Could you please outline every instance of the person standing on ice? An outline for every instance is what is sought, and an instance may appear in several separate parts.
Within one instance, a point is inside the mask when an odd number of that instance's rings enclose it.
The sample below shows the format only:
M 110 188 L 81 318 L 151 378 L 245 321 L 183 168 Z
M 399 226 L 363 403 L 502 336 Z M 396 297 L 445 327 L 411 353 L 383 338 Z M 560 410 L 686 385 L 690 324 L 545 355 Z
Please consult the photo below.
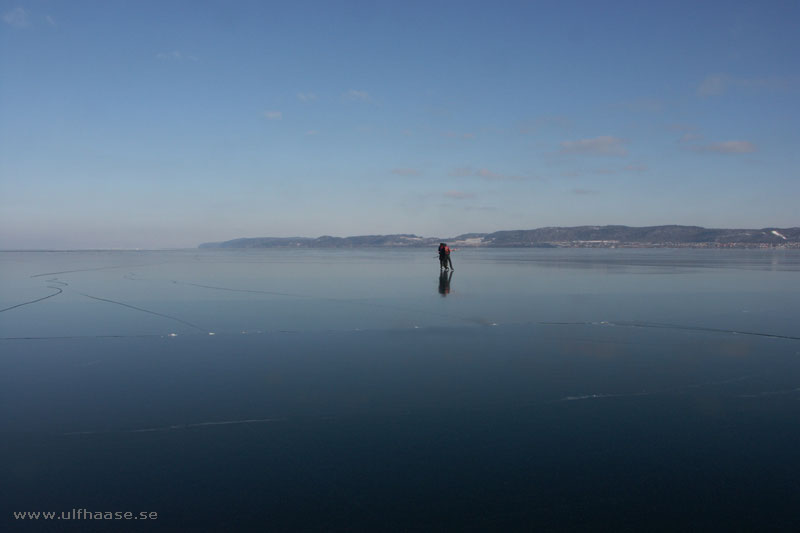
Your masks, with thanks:
M 450 250 L 449 246 L 445 243 L 440 243 L 438 251 L 439 253 L 440 269 L 448 270 L 448 264 L 450 271 L 454 270 L 450 256 Z
M 448 263 L 449 265 L 449 269 L 452 271 L 450 272 L 454 271 L 454 270 L 451 258 L 451 250 L 447 244 L 445 244 L 445 252 L 447 264 L 446 263 L 445 268 L 446 269 L 447 269 L 447 265 Z

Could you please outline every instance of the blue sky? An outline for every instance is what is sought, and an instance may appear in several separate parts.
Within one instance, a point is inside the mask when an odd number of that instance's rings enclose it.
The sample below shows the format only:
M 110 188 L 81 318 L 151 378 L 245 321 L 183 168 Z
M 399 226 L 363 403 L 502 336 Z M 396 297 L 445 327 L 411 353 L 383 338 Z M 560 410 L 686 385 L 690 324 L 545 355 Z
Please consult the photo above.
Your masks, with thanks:
M 192 247 L 201 242 L 248 236 L 303 236 L 402 233 L 449 237 L 465 232 L 592 224 L 654 225 L 675 223 L 720 227 L 800 226 L 800 127 L 800 2 L 235 2 L 2 2 L 0 15 L 0 248 L 81 248 Z

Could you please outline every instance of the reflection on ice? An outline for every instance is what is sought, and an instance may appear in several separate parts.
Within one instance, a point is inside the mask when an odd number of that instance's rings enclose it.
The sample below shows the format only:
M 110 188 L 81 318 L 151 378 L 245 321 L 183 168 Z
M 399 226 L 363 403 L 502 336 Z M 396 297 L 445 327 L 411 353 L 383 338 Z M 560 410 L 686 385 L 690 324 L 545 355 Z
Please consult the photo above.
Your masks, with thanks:
M 800 310 L 796 278 L 800 263 L 792 253 L 767 253 L 642 250 L 464 250 L 457 292 L 450 272 L 439 277 L 437 290 L 430 283 L 438 267 L 425 250 L 259 250 L 236 252 L 208 251 L 3 254 L 10 268 L 0 269 L 4 291 L 0 299 L 3 319 L 0 323 L 0 338 L 166 335 L 173 329 L 166 320 L 186 326 L 176 334 L 252 331 L 338 331 L 429 328 L 470 325 L 566 323 L 651 328 L 668 328 L 798 339 L 795 317 Z M 88 297 L 100 304 L 114 303 L 120 311 L 80 303 L 79 297 Z M 151 315 L 150 319 L 128 315 L 123 307 Z M 32 298 L 38 286 L 51 288 L 52 293 Z M 48 285 L 37 285 L 44 278 Z

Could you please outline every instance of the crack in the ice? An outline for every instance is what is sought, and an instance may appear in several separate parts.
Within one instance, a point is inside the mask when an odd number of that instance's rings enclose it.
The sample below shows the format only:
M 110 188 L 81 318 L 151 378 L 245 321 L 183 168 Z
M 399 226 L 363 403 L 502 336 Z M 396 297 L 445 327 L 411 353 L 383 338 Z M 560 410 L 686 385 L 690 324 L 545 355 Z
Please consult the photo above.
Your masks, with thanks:
M 79 431 L 63 433 L 63 435 L 91 435 L 121 433 L 138 433 L 161 432 L 180 430 L 201 427 L 231 425 L 254 424 L 277 422 L 285 421 L 285 418 L 265 418 L 261 419 L 251 419 L 218 421 L 212 421 L 164 426 L 146 428 L 122 430 L 95 430 Z
M 14 309 L 23 306 L 28 305 L 48 299 L 58 295 L 64 291 L 58 287 L 48 286 L 47 288 L 55 289 L 57 292 L 31 301 L 25 302 L 18 304 L 2 309 L 0 309 L 0 313 Z
M 612 326 L 642 328 L 665 329 L 669 329 L 718 333 L 724 333 L 738 335 L 755 336 L 800 341 L 800 337 L 768 333 L 733 330 L 695 326 L 689 326 L 670 324 L 646 322 L 609 321 L 591 322 L 583 321 L 585 322 L 537 322 L 537 324 L 544 325 L 574 325 L 597 326 Z
M 591 394 L 572 396 L 567 396 L 547 403 L 555 403 L 571 401 L 578 401 L 596 399 L 615 398 L 620 397 L 643 396 L 657 394 L 656 392 L 639 392 L 635 393 L 610 393 L 612 394 L 602 393 Z
M 216 290 L 235 292 L 252 293 L 274 295 L 292 297 L 315 298 L 312 296 L 298 294 L 286 293 L 274 291 L 268 291 L 252 289 L 238 289 L 206 285 L 173 280 L 173 284 L 181 284 Z
M 159 334 L 107 334 L 105 335 L 83 335 L 61 336 L 32 336 L 10 337 L 0 337 L 0 341 L 29 340 L 59 340 L 82 339 L 124 338 L 162 338 L 169 337 L 169 335 Z
M 549 403 L 556 403 L 570 401 L 578 401 L 599 399 L 625 397 L 644 396 L 650 396 L 664 394 L 679 393 L 691 389 L 695 389 L 712 386 L 728 384 L 742 381 L 765 374 L 763 373 L 750 374 L 729 379 L 692 384 L 650 391 L 643 391 L 631 393 L 599 393 L 569 396 L 547 402 Z M 796 390 L 800 391 L 800 387 Z
M 202 332 L 206 332 L 206 330 L 194 324 L 176 317 L 153 311 L 128 304 L 110 299 L 93 296 L 84 293 L 80 293 L 81 295 L 95 300 L 102 301 L 118 305 L 146 313 L 169 319 L 183 324 Z
M 786 389 L 771 391 L 766 391 L 758 393 L 738 395 L 739 398 L 756 398 L 768 396 L 786 395 L 800 392 L 800 386 L 792 389 Z
M 111 266 L 99 267 L 91 268 L 79 269 L 64 271 L 43 273 L 36 274 L 29 276 L 32 278 L 47 276 L 52 276 L 60 274 L 95 271 L 102 270 L 113 269 L 126 268 L 139 267 L 156 266 L 164 263 L 152 263 L 150 264 L 143 264 L 127 265 Z

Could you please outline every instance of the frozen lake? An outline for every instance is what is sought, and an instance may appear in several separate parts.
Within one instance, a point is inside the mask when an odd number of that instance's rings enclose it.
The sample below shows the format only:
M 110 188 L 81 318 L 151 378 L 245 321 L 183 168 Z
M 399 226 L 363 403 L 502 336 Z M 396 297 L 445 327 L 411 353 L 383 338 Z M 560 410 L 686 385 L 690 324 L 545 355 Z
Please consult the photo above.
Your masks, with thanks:
M 126 510 L 159 512 L 159 527 L 217 531 L 225 529 L 312 530 L 506 529 L 599 527 L 649 529 L 794 527 L 800 480 L 800 253 L 791 251 L 514 249 L 454 251 L 454 274 L 440 276 L 435 250 L 193 250 L 162 252 L 1 252 L 0 263 L 0 489 L 4 518 L 14 522 L 12 511 Z M 118 522 L 114 529 L 142 529 L 142 523 Z M 107 529 L 109 525 L 82 521 L 81 529 Z M 30 530 L 47 529 L 42 522 L 25 524 Z

